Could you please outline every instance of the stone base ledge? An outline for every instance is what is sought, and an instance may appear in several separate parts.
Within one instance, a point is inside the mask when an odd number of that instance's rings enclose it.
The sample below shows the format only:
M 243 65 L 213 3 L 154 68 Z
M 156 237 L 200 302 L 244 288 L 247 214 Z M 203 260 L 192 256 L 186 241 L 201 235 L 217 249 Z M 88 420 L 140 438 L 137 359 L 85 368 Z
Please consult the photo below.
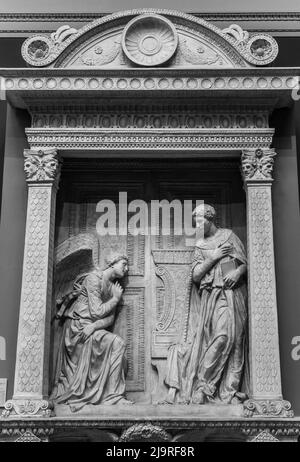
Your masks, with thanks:
M 179 442 L 226 441 L 264 442 L 275 441 L 298 441 L 300 430 L 300 416 L 288 419 L 270 418 L 221 417 L 195 416 L 196 410 L 188 416 L 166 416 L 167 412 L 154 416 L 149 408 L 149 413 L 145 412 L 144 416 L 132 412 L 128 415 L 116 416 L 111 413 L 111 417 L 79 415 L 75 417 L 66 416 L 48 418 L 38 417 L 32 419 L 17 417 L 0 420 L 0 442 L 8 442 L 12 441 L 25 442 L 84 441 L 113 442 Z

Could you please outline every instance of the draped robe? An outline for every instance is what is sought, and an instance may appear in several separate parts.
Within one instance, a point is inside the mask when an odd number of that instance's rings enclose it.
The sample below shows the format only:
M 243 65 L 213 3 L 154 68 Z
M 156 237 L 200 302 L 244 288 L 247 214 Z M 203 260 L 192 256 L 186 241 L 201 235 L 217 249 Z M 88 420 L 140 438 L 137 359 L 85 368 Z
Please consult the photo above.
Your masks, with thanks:
M 104 328 L 96 330 L 84 342 L 80 334 L 84 327 L 101 319 L 106 328 L 113 323 L 115 304 L 112 300 L 112 295 L 110 287 L 104 284 L 102 272 L 94 271 L 84 278 L 79 295 L 65 314 L 65 320 L 57 360 L 55 383 L 51 397 L 57 404 L 62 403 L 69 404 L 72 411 L 76 411 L 88 404 L 115 404 L 124 398 L 125 390 L 125 343 L 120 337 Z
M 198 403 L 201 392 L 211 401 L 220 401 L 230 403 L 235 395 L 239 396 L 245 362 L 245 346 L 247 317 L 245 280 L 243 276 L 233 289 L 226 288 L 223 279 L 221 263 L 229 258 L 225 257 L 217 262 L 202 278 L 198 286 L 193 282 L 190 297 L 190 307 L 188 337 L 180 343 L 171 347 L 169 352 L 165 382 L 170 387 L 176 388 L 179 392 L 179 402 L 190 403 Z M 203 265 L 211 257 L 214 250 L 219 246 L 225 243 L 232 244 L 232 251 L 228 257 L 234 258 L 238 265 L 246 264 L 246 257 L 244 247 L 240 240 L 230 229 L 219 229 L 213 237 L 204 238 L 197 242 L 195 249 L 192 270 L 199 264 Z

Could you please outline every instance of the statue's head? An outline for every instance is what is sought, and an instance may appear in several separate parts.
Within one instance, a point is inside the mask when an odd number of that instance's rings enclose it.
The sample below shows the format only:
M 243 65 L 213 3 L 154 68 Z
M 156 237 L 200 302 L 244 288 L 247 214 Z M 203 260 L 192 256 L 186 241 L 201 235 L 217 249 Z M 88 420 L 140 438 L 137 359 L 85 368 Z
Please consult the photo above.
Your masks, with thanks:
M 209 231 L 211 227 L 215 220 L 216 214 L 215 208 L 212 206 L 208 204 L 201 204 L 194 209 L 192 214 L 196 224 L 196 227 L 201 228 L 203 227 L 204 233 L 205 236 Z
M 105 261 L 106 265 L 104 269 L 111 268 L 114 270 L 114 274 L 117 279 L 120 279 L 124 277 L 128 272 L 128 257 L 125 255 L 118 253 L 114 252 L 112 253 L 106 257 Z

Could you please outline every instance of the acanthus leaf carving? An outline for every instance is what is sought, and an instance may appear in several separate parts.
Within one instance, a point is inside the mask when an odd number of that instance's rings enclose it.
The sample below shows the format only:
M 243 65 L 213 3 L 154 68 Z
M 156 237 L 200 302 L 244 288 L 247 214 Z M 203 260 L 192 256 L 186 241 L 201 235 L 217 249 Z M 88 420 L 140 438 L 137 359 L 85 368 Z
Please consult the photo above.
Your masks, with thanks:
M 228 27 L 222 30 L 222 32 L 236 40 L 237 43 L 247 42 L 249 38 L 249 34 L 248 32 L 243 30 L 240 26 L 236 24 L 233 24 Z
M 59 44 L 63 42 L 69 37 L 77 33 L 78 32 L 77 29 L 73 28 L 68 25 L 62 25 L 64 26 L 60 26 L 55 32 L 51 34 L 51 38 L 52 40 L 55 44 Z
M 51 416 L 52 409 L 51 405 L 48 401 L 44 400 L 24 399 L 13 400 L 6 401 L 2 414 L 1 418 L 7 418 L 11 415 L 17 415 L 23 417 L 41 417 L 39 416 L 47 417 Z
M 264 417 L 281 417 L 290 418 L 294 416 L 294 412 L 291 409 L 291 402 L 284 400 L 261 400 L 249 399 L 243 403 L 244 411 L 244 417 L 253 417 L 257 416 Z

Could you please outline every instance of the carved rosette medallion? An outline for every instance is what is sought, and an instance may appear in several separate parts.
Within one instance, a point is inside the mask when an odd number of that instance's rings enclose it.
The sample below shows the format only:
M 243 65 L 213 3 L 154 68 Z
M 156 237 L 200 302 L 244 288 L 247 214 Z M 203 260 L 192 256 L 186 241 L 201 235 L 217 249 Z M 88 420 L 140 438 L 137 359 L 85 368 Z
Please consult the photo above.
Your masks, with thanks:
M 278 45 L 275 39 L 269 35 L 265 34 L 259 34 L 251 37 L 247 43 L 245 51 L 246 51 L 248 61 L 254 64 L 259 65 L 266 65 L 273 61 L 276 57 L 278 53 Z
M 41 35 L 35 35 L 26 39 L 22 46 L 21 52 L 24 59 L 26 61 L 31 65 L 40 67 L 45 66 L 51 63 L 65 46 L 72 41 L 77 32 L 77 30 L 67 25 L 60 26 L 57 31 L 53 33 L 49 36 L 40 34 Z
M 130 60 L 136 64 L 143 66 L 155 66 L 160 65 L 166 62 L 172 57 L 176 50 L 178 43 L 178 37 L 177 32 L 173 24 L 168 20 L 160 15 L 152 14 L 147 14 L 139 16 L 128 23 L 124 30 L 122 38 L 122 43 L 123 51 Z

